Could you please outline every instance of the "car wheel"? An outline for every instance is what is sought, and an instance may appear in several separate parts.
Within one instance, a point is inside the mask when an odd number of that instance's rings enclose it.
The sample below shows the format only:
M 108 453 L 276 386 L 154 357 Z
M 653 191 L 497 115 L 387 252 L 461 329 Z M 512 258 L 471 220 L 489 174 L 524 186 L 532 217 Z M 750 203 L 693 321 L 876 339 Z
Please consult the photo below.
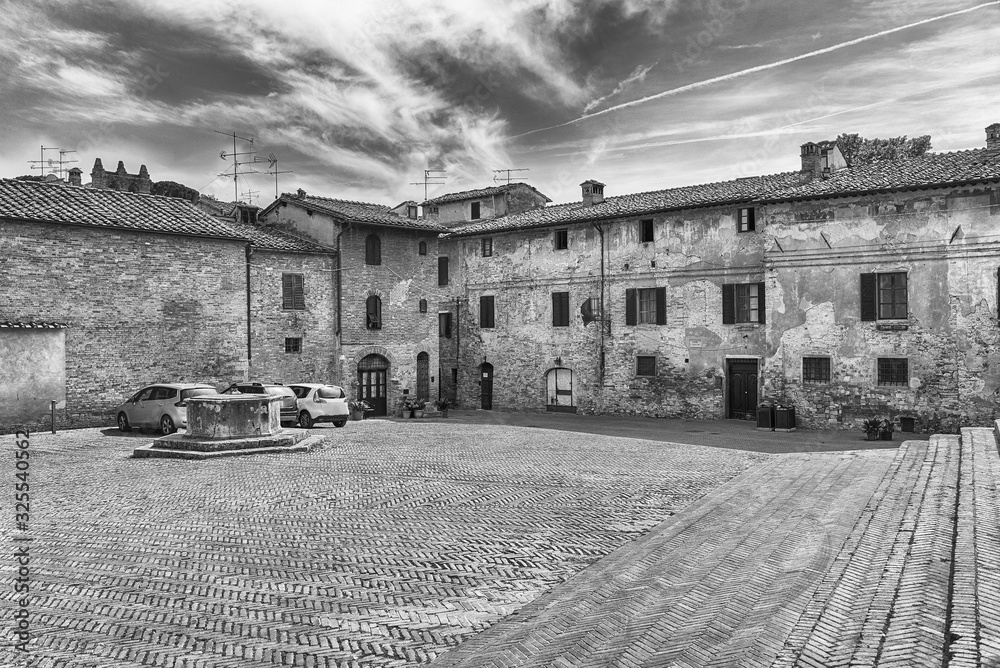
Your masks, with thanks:
M 302 428 L 308 429 L 313 426 L 313 420 L 311 416 L 308 411 L 302 411 L 299 416 L 299 423 Z
M 130 432 L 132 429 L 126 414 L 124 412 L 120 412 L 117 417 L 117 421 L 118 427 L 121 432 Z
M 165 435 L 169 435 L 173 433 L 176 429 L 174 423 L 172 419 L 169 415 L 162 415 L 160 422 L 160 431 Z
M 338 420 L 333 422 L 334 426 L 338 428 L 344 427 L 346 425 L 347 421 L 348 420 Z

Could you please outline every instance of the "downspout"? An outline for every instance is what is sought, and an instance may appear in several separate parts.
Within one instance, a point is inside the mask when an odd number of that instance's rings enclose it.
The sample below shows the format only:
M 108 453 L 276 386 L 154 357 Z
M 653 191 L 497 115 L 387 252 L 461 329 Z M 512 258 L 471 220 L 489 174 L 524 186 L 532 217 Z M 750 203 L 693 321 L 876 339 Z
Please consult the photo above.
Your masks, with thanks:
M 251 243 L 247 242 L 245 246 L 246 297 L 246 312 L 247 334 L 246 347 L 247 345 L 247 374 L 244 380 L 248 380 L 251 376 L 252 346 L 252 340 L 251 297 L 251 262 L 252 250 Z
M 456 296 L 456 321 L 455 325 L 456 343 L 456 355 L 455 360 L 457 375 L 455 386 L 455 398 L 457 404 L 458 392 L 458 379 L 460 379 L 460 360 L 461 362 L 460 353 L 460 298 Z
M 341 237 L 350 222 L 339 225 L 339 230 L 336 237 L 335 243 L 337 259 L 335 275 L 336 285 L 336 319 L 337 323 L 335 333 L 337 340 L 338 348 L 337 381 L 343 385 L 343 370 L 339 358 L 343 351 L 342 332 L 342 285 L 343 283 L 342 268 Z
M 601 240 L 600 266 L 601 270 L 599 303 L 601 316 L 600 323 L 600 341 L 599 364 L 599 379 L 602 385 L 604 381 L 606 357 L 605 340 L 605 303 L 606 281 L 605 256 L 605 239 L 602 227 L 595 223 L 593 226 L 598 232 Z

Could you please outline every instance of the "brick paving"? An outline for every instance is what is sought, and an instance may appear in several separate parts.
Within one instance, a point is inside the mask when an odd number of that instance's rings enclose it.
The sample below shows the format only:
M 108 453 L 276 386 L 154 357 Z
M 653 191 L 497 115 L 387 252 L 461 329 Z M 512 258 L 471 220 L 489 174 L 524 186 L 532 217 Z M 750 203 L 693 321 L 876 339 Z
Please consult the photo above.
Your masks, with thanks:
M 324 446 L 307 454 L 236 458 L 204 462 L 130 459 L 131 449 L 152 437 L 91 429 L 32 436 L 32 657 L 36 666 L 403 666 L 424 664 L 507 616 L 738 475 L 766 463 L 768 456 L 618 438 L 492 426 L 366 421 L 333 430 Z M 12 563 L 3 559 L 0 599 L 10 605 Z M 10 508 L 1 525 L 10 535 Z M 14 438 L 7 436 L 2 444 L 9 453 Z
M 770 446 L 758 436 L 744 451 L 696 446 L 501 425 L 369 421 L 329 432 L 324 445 L 308 454 L 198 462 L 128 460 L 137 438 L 94 430 L 33 436 L 33 666 L 449 666 L 823 666 L 1000 666 L 1000 494 L 1000 457 L 992 429 L 965 429 L 961 435 L 906 442 L 896 450 L 847 450 L 848 442 L 813 437 L 805 448 L 771 435 L 788 454 L 760 454 Z M 10 567 L 2 563 L 0 599 L 10 601 Z

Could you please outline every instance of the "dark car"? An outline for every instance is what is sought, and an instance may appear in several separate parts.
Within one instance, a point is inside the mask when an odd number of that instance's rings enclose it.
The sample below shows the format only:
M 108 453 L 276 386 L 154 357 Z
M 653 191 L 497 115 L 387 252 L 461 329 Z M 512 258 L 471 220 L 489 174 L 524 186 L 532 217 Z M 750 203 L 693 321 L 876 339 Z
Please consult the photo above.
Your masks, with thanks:
M 244 382 L 237 382 L 224 389 L 220 394 L 228 395 L 247 394 L 268 394 L 281 397 L 280 410 L 280 420 L 282 424 L 293 424 L 297 422 L 298 418 L 296 395 L 290 387 L 276 383 Z

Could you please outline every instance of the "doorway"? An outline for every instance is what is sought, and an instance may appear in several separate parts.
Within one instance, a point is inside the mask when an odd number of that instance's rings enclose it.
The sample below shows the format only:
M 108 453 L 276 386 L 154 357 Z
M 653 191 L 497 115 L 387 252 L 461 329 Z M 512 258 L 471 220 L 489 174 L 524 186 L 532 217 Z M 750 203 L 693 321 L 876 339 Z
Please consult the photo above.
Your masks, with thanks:
M 492 365 L 484 362 L 481 366 L 481 379 L 480 383 L 481 389 L 481 408 L 485 410 L 492 410 L 493 404 L 493 375 L 494 369 Z
M 727 360 L 727 417 L 733 419 L 742 419 L 751 420 L 756 419 L 756 415 L 758 384 L 758 361 L 754 359 Z
M 547 373 L 547 410 L 551 412 L 576 412 L 573 395 L 573 372 L 566 368 L 552 368 Z
M 430 393 L 429 370 L 429 355 L 425 352 L 420 352 L 417 357 L 416 380 L 416 394 L 418 398 L 427 401 L 431 400 Z
M 374 408 L 373 416 L 387 416 L 387 380 L 389 365 L 388 359 L 376 354 L 371 354 L 362 359 L 358 365 L 358 377 L 359 399 L 366 401 Z

